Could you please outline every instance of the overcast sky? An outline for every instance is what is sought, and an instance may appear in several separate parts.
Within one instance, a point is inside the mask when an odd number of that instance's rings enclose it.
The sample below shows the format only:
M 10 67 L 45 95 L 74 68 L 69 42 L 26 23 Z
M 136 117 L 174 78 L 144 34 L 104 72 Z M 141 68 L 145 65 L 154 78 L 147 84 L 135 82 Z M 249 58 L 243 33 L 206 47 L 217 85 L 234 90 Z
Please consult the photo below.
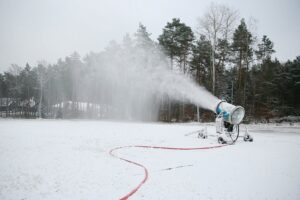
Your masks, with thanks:
M 201 17 L 209 5 L 213 1 L 200 0 L 82 0 L 0 0 L 0 72 L 7 69 L 13 62 L 23 67 L 27 62 L 31 65 L 36 65 L 37 61 L 45 60 L 51 63 L 56 62 L 58 58 L 64 58 L 76 50 L 82 57 L 90 51 L 99 52 L 104 49 L 111 40 L 121 41 L 123 37 L 126 33 L 133 34 L 137 29 L 139 22 L 143 23 L 152 34 L 151 38 L 156 40 L 166 23 L 175 17 L 180 19 L 195 30 L 197 26 L 197 18 Z M 249 1 L 229 0 L 220 0 L 214 2 L 221 3 L 239 10 L 240 16 L 246 18 L 246 22 L 249 18 L 254 18 L 257 20 L 256 27 L 256 33 L 258 36 L 267 35 L 274 43 L 276 52 L 275 56 L 282 61 L 289 59 L 293 59 L 300 54 L 300 0 L 253 0 Z

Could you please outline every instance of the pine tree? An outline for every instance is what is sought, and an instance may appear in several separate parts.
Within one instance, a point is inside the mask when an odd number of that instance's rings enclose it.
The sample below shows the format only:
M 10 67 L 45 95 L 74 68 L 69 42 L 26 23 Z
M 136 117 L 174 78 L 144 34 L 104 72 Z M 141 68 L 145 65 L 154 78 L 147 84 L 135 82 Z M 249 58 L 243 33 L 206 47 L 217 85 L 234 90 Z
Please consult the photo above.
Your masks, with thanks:
M 211 59 L 211 45 L 204 35 L 201 35 L 199 39 L 195 43 L 192 48 L 192 57 L 190 62 L 190 66 L 191 70 L 194 74 L 196 80 L 199 84 L 211 89 L 211 83 L 209 78 L 211 75 L 210 65 Z
M 144 25 L 140 23 L 139 26 L 139 27 L 136 33 L 135 32 L 135 36 L 136 40 L 135 41 L 137 46 L 140 47 L 144 48 L 148 48 L 152 45 L 154 44 L 151 38 L 150 39 L 151 34 L 149 33 L 148 33 L 147 29 Z
M 180 70 L 185 74 L 189 72 L 188 65 L 188 58 L 191 52 L 194 38 L 194 35 L 191 28 L 184 23 L 180 22 L 180 19 L 172 18 L 172 22 L 168 22 L 166 26 L 164 27 L 163 32 L 158 38 L 159 43 L 163 48 L 168 56 L 170 57 L 171 63 L 171 68 L 174 69 L 174 61 L 177 61 Z M 182 103 L 181 108 L 177 109 L 180 110 L 179 113 L 179 117 L 182 121 L 183 119 L 185 114 L 184 107 L 184 103 L 183 105 Z M 169 120 L 171 115 L 169 111 Z M 169 105 L 169 110 L 171 109 Z
M 211 77 L 210 62 L 211 64 L 211 51 L 212 49 L 210 41 L 208 41 L 204 35 L 200 35 L 200 39 L 196 41 L 192 48 L 192 52 L 190 64 L 190 69 L 199 85 L 203 86 L 211 90 L 211 79 L 208 77 Z M 197 120 L 200 121 L 200 110 L 198 106 L 196 107 L 197 115 Z
M 188 72 L 187 66 L 188 56 L 190 54 L 192 46 L 192 43 L 194 39 L 194 35 L 191 28 L 180 21 L 180 19 L 172 18 L 172 22 L 168 22 L 166 26 L 164 27 L 163 32 L 158 38 L 159 43 L 163 48 L 168 56 L 170 57 L 171 62 L 171 66 L 173 69 L 174 60 L 177 60 L 179 62 L 180 68 L 184 73 Z
M 258 49 L 259 50 L 255 51 L 256 57 L 257 55 L 258 60 L 263 60 L 270 59 L 272 54 L 276 51 L 273 49 L 274 45 L 272 41 L 265 35 L 264 35 L 262 39 L 261 43 L 258 44 Z
M 246 103 L 246 83 L 247 73 L 249 68 L 249 64 L 252 58 L 253 54 L 253 50 L 251 46 L 253 42 L 252 38 L 252 34 L 248 31 L 245 21 L 242 19 L 240 24 L 234 33 L 233 38 L 232 50 L 237 53 L 236 54 L 236 64 L 238 68 L 237 73 L 237 93 L 235 102 L 245 105 Z
M 275 93 L 281 96 L 281 105 L 284 107 L 280 110 L 282 111 L 281 115 L 299 115 L 300 113 L 300 60 L 300 56 L 297 57 L 297 58 L 292 61 L 289 61 L 285 63 L 280 72 L 278 75 L 279 80 L 275 82 L 279 85 L 276 87 L 281 89 Z

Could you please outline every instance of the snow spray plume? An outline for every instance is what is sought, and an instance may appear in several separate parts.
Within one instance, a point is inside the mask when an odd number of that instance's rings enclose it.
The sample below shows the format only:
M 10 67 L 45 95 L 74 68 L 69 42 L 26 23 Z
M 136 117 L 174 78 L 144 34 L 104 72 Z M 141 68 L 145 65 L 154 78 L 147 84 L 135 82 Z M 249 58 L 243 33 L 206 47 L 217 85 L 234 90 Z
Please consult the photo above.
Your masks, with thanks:
M 204 88 L 199 86 L 189 77 L 179 72 L 171 69 L 167 58 L 162 52 L 158 46 L 152 42 L 141 44 L 135 44 L 128 42 L 121 45 L 113 42 L 105 51 L 94 56 L 93 66 L 96 70 L 93 75 L 98 83 L 98 89 L 102 105 L 106 105 L 109 111 L 107 117 L 120 119 L 139 120 L 157 120 L 159 109 L 163 101 L 167 98 L 178 101 L 192 103 L 206 109 L 215 111 L 215 107 L 219 100 L 211 94 Z

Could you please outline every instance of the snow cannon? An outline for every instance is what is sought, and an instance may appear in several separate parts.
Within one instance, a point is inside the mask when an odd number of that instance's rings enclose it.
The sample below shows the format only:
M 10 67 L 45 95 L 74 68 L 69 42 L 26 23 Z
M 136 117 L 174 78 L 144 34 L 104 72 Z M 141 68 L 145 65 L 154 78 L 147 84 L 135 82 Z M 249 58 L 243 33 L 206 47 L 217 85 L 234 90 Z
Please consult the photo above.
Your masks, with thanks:
M 239 137 L 239 126 L 243 119 L 245 115 L 245 110 L 243 107 L 230 104 L 223 100 L 220 100 L 217 105 L 215 109 L 216 117 L 216 132 L 218 136 L 218 142 L 222 144 L 234 144 L 237 140 Z M 244 136 L 244 141 L 247 141 L 252 142 L 253 138 L 249 135 L 247 129 L 246 130 Z
M 243 107 L 239 106 L 235 106 L 223 100 L 222 100 L 220 101 L 219 101 L 216 107 L 215 111 L 217 115 L 221 115 L 224 121 L 231 124 L 236 125 L 240 124 L 242 121 L 245 115 L 245 111 Z
M 216 118 L 215 123 L 216 121 L 216 132 L 219 144 L 234 144 L 237 140 L 239 137 L 240 131 L 239 126 L 243 119 L 245 115 L 245 110 L 243 107 L 230 104 L 223 100 L 220 100 L 217 104 L 215 108 Z M 253 139 L 248 133 L 247 129 L 246 127 L 245 132 L 245 133 L 243 137 L 246 142 L 248 141 L 252 143 Z M 206 140 L 207 136 L 207 131 L 200 131 L 198 135 L 199 139 L 200 137 Z

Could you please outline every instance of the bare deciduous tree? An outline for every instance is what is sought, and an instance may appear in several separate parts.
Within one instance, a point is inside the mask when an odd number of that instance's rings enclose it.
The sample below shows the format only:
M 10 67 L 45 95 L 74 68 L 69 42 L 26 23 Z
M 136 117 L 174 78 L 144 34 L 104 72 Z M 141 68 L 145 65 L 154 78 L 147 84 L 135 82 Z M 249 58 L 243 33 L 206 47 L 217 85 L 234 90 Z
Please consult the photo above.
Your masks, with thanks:
M 212 89 L 215 95 L 215 76 L 216 78 L 215 71 L 216 73 L 215 64 L 215 54 L 219 39 L 223 40 L 228 41 L 231 37 L 233 33 L 235 24 L 239 17 L 238 12 L 234 9 L 231 8 L 224 5 L 211 3 L 209 8 L 207 12 L 199 20 L 199 32 L 207 37 L 211 43 L 212 49 L 211 55 L 212 69 L 212 84 L 213 82 Z M 223 55 L 227 55 L 227 52 L 223 52 Z M 228 49 L 224 49 L 224 51 L 228 51 Z M 223 59 L 225 58 L 220 58 Z

